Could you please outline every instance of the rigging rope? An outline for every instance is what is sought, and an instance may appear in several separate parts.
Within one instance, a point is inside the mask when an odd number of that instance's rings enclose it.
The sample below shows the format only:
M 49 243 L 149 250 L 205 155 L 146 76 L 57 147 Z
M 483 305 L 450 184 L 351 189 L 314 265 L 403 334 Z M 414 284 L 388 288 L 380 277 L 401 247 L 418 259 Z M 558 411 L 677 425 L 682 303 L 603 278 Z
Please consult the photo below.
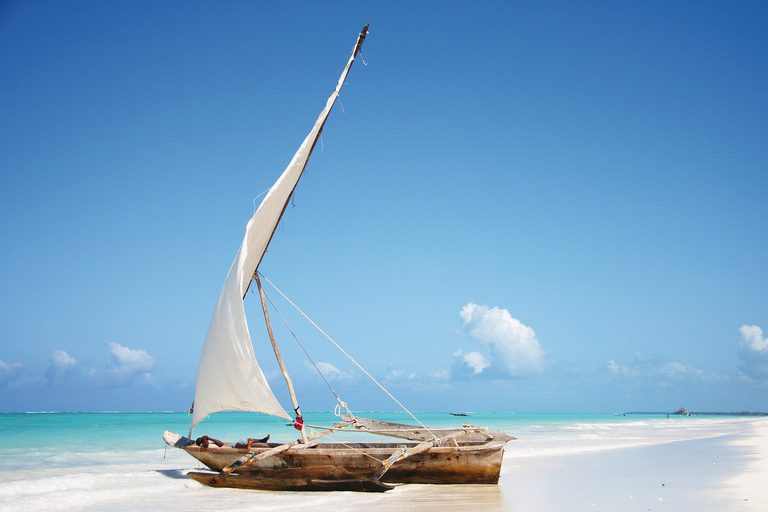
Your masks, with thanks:
M 338 401 L 337 408 L 343 407 L 348 410 L 345 402 L 341 400 L 341 399 L 317 365 L 288 323 L 269 296 L 269 295 L 264 292 L 265 296 L 284 323 L 286 327 L 292 335 L 319 374 Z M 260 272 L 259 275 L 269 282 Z
M 257 270 L 258 274 L 267 282 L 305 318 L 316 328 L 339 350 L 377 385 L 422 427 L 429 432 L 432 436 L 436 438 L 435 434 L 430 431 L 428 427 L 427 427 L 381 384 L 368 372 L 350 355 L 340 346 L 326 333 L 297 306 L 279 289 L 267 278 L 262 273 Z

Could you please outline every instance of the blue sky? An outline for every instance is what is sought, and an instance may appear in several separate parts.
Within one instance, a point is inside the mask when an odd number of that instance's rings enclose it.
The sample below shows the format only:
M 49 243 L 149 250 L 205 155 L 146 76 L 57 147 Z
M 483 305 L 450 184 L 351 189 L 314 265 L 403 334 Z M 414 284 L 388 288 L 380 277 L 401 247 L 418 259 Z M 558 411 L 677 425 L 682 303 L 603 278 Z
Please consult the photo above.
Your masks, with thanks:
M 331 93 L 361 27 L 369 22 L 372 29 L 260 270 L 413 411 L 617 412 L 637 410 L 768 410 L 768 5 L 761 2 L 19 2 L 0 5 L 0 241 L 0 410 L 184 410 L 191 404 L 200 352 L 215 301 L 259 196 L 272 185 L 292 157 Z M 397 410 L 395 405 L 267 290 L 343 399 L 355 410 Z M 304 410 L 331 410 L 336 402 L 283 327 L 275 326 Z M 265 335 L 257 296 L 245 299 L 257 356 L 285 408 L 290 408 Z

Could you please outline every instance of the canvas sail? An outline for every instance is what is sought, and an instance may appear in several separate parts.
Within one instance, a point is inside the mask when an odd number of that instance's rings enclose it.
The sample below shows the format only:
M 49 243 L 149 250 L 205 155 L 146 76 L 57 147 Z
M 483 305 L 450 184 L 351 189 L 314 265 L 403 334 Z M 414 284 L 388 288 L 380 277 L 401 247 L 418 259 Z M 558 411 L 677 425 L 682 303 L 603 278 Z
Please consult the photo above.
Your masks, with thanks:
M 303 171 L 355 58 L 367 33 L 367 25 L 361 33 L 337 85 L 312 129 L 281 176 L 272 187 L 247 225 L 244 239 L 223 286 L 209 326 L 198 371 L 191 430 L 206 417 L 215 412 L 231 410 L 261 412 L 290 419 L 277 400 L 256 360 L 245 315 L 243 299 L 293 192 Z

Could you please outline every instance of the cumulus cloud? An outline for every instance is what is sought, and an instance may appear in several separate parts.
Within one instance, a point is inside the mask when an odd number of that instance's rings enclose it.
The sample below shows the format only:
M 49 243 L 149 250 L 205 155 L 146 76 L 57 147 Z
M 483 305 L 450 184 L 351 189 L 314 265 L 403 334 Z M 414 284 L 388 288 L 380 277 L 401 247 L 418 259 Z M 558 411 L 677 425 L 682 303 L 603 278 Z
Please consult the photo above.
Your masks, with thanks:
M 446 380 L 450 378 L 451 374 L 450 370 L 446 369 L 440 369 L 438 370 L 433 370 L 428 373 L 429 378 L 440 381 L 441 380 Z
M 478 352 L 472 352 L 466 353 L 462 350 L 458 350 L 452 355 L 473 370 L 474 374 L 481 373 L 486 368 L 490 366 L 490 364 L 482 353 Z
M 4 387 L 12 380 L 20 376 L 23 371 L 24 366 L 21 362 L 10 363 L 0 360 L 0 388 Z
M 115 371 L 133 373 L 146 373 L 153 369 L 156 363 L 154 358 L 149 355 L 146 351 L 139 349 L 131 349 L 120 344 L 106 341 L 111 353 L 115 364 Z
M 661 372 L 669 376 L 679 376 L 688 373 L 690 368 L 689 367 L 678 362 L 671 362 L 664 364 L 661 368 Z
M 415 374 L 395 367 L 393 363 L 390 363 L 388 370 L 384 376 L 387 381 L 411 381 L 416 378 Z
M 45 373 L 47 383 L 54 386 L 77 385 L 94 385 L 104 387 L 118 387 L 128 385 L 138 380 L 152 381 L 150 373 L 156 363 L 155 359 L 144 350 L 125 347 L 117 343 L 107 341 L 105 345 L 109 346 L 113 364 L 105 369 L 99 369 L 77 360 L 63 350 L 55 350 L 51 356 L 51 363 Z
M 72 367 L 76 365 L 76 360 L 73 358 L 66 352 L 62 350 L 55 350 L 52 355 L 51 358 L 54 366 L 64 368 L 68 368 Z
M 768 379 L 768 339 L 764 338 L 762 329 L 756 325 L 748 326 L 743 324 L 740 329 L 740 341 L 738 349 L 738 368 L 744 374 L 754 379 Z
M 704 371 L 676 361 L 668 362 L 655 358 L 646 359 L 637 352 L 629 363 L 621 363 L 614 360 L 607 361 L 605 367 L 610 375 L 624 380 L 639 379 L 656 379 L 660 382 L 670 382 L 694 379 L 701 380 L 709 380 L 716 378 L 716 374 L 708 374 Z
M 73 358 L 64 350 L 55 350 L 51 356 L 51 365 L 46 369 L 45 377 L 50 384 L 57 385 L 78 380 L 81 376 L 81 369 L 77 361 Z
M 325 378 L 330 382 L 335 381 L 351 380 L 355 374 L 351 371 L 342 371 L 332 364 L 325 362 L 317 362 L 316 365 Z M 315 370 L 308 361 L 305 363 L 309 369 Z
M 755 325 L 751 326 L 743 325 L 740 329 L 741 337 L 741 341 L 740 345 L 745 348 L 761 353 L 768 352 L 768 339 L 763 338 L 763 332 L 761 328 Z
M 151 376 L 149 372 L 153 369 L 156 363 L 155 359 L 142 349 L 132 349 L 113 342 L 106 341 L 105 343 L 109 346 L 113 361 L 113 366 L 107 369 L 103 376 L 99 379 L 108 386 L 119 386 L 126 385 L 138 379 L 143 379 L 151 381 Z M 94 376 L 99 378 L 98 372 Z
M 545 352 L 541 347 L 533 329 L 525 325 L 511 315 L 508 310 L 496 307 L 482 306 L 470 302 L 459 312 L 463 322 L 463 331 L 475 342 L 490 349 L 490 360 L 479 352 L 456 351 L 454 355 L 460 365 L 471 369 L 474 375 L 490 372 L 498 376 L 519 376 L 539 372 L 543 369 Z
M 628 372 L 628 368 L 624 365 L 618 363 L 613 360 L 607 361 L 607 366 L 610 372 L 614 374 L 624 374 Z

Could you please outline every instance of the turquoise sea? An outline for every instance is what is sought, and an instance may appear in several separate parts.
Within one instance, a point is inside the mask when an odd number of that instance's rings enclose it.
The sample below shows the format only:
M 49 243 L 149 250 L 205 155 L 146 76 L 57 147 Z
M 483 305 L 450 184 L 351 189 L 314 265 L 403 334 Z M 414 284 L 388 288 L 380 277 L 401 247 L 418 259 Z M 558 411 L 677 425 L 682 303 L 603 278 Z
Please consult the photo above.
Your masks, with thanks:
M 0 414 L 0 437 L 3 441 L 0 463 L 0 511 L 37 511 L 72 510 L 76 511 L 179 510 L 291 510 L 300 498 L 319 509 L 347 510 L 386 498 L 360 493 L 285 493 L 206 488 L 184 476 L 185 471 L 199 467 L 197 461 L 180 450 L 166 447 L 161 435 L 165 429 L 187 435 L 191 417 L 185 413 L 115 413 L 42 413 Z M 448 413 L 423 413 L 416 415 L 423 424 L 436 427 L 458 426 L 465 422 L 504 431 L 518 438 L 507 445 L 502 475 L 504 480 L 504 468 L 523 458 L 606 450 L 713 437 L 730 433 L 747 419 L 738 417 L 684 417 L 660 415 L 470 413 L 466 416 L 453 416 Z M 270 434 L 273 441 L 284 442 L 297 439 L 297 432 L 282 419 L 251 413 L 217 413 L 196 427 L 193 437 L 206 435 L 229 442 Z M 305 424 L 325 426 L 339 421 L 332 413 L 304 413 Z M 356 413 L 361 416 L 387 421 L 414 424 L 406 413 Z M 359 434 L 333 434 L 332 439 L 351 440 L 360 439 Z

